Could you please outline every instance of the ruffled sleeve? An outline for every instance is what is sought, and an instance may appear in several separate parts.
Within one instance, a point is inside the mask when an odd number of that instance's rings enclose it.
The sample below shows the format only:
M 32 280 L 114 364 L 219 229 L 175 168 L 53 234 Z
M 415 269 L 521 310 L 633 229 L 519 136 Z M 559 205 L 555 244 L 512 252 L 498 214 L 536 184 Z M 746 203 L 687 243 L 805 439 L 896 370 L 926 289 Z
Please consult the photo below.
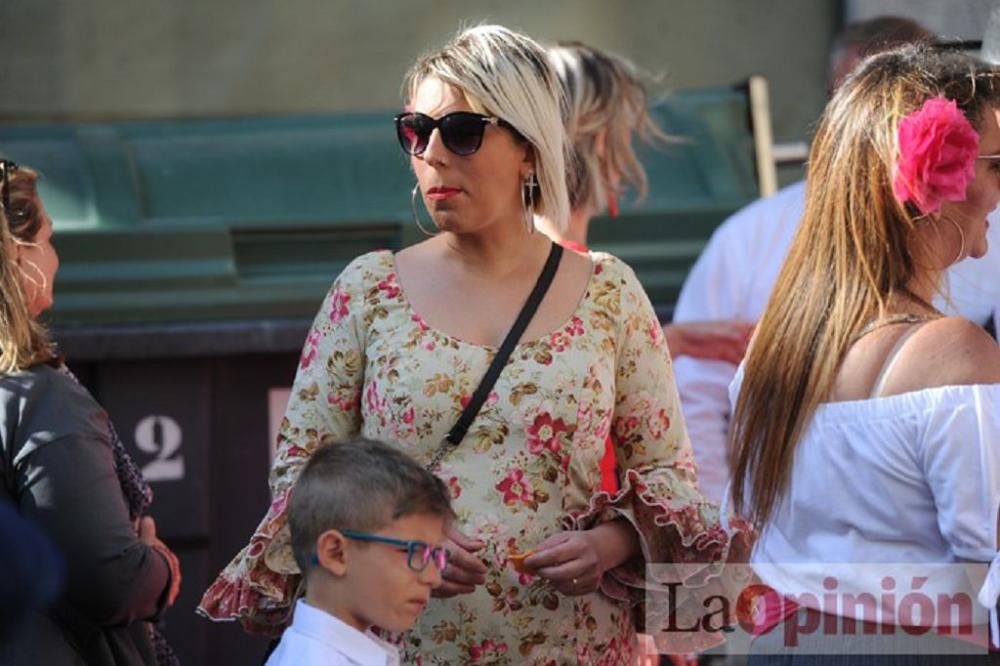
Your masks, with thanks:
M 950 390 L 963 392 L 962 400 L 946 409 L 933 409 L 934 418 L 928 426 L 919 455 L 937 508 L 939 529 L 958 557 L 969 561 L 989 563 L 989 568 L 977 599 L 990 613 L 991 635 L 994 646 L 1000 645 L 996 608 L 1000 593 L 1000 555 L 997 548 L 997 523 L 1000 504 L 1000 384 L 955 387 Z
M 647 593 L 663 592 L 665 583 L 681 583 L 686 587 L 704 584 L 708 579 L 706 567 L 715 570 L 733 556 L 744 562 L 749 555 L 749 537 L 741 520 L 731 520 L 731 535 L 721 526 L 718 507 L 704 498 L 698 489 L 696 469 L 681 410 L 670 358 L 662 330 L 646 294 L 631 269 L 615 259 L 615 265 L 604 268 L 620 282 L 617 319 L 615 400 L 611 429 L 617 460 L 622 470 L 621 489 L 613 496 L 598 492 L 585 512 L 572 516 L 572 529 L 588 529 L 607 520 L 625 519 L 637 530 L 642 554 L 605 574 L 601 591 L 614 598 L 628 599 L 638 606 L 639 619 L 655 616 L 655 609 L 646 609 Z M 674 631 L 675 645 L 685 651 L 704 648 L 721 640 L 714 636 Z M 688 619 L 704 614 L 700 602 L 686 614 L 682 608 L 674 608 L 673 626 L 687 626 Z M 655 633 L 665 627 L 645 626 L 646 633 Z M 656 574 L 647 579 L 647 563 Z
M 279 430 L 277 449 L 269 480 L 272 501 L 266 515 L 254 533 L 249 543 L 224 570 L 204 594 L 197 612 L 212 620 L 240 620 L 246 630 L 255 633 L 278 634 L 287 623 L 298 589 L 300 573 L 292 555 L 286 512 L 292 486 L 312 452 L 325 440 L 342 441 L 358 433 L 361 426 L 360 402 L 364 377 L 367 283 L 371 281 L 371 263 L 385 259 L 386 253 L 372 253 L 355 259 L 334 282 L 319 311 L 307 336 L 285 414 Z

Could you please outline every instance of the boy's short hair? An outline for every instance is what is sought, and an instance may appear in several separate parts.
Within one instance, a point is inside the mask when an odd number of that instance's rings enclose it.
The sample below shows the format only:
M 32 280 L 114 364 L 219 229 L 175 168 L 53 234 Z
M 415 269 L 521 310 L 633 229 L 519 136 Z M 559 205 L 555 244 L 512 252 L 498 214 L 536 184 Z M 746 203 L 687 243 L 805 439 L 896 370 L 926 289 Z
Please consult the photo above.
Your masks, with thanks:
M 331 529 L 343 530 L 374 531 L 404 516 L 415 514 L 432 514 L 449 520 L 454 517 L 448 488 L 440 479 L 401 450 L 387 444 L 359 437 L 346 443 L 324 443 L 311 456 L 294 486 L 288 510 L 288 517 L 295 560 L 303 574 L 309 569 L 319 535 Z

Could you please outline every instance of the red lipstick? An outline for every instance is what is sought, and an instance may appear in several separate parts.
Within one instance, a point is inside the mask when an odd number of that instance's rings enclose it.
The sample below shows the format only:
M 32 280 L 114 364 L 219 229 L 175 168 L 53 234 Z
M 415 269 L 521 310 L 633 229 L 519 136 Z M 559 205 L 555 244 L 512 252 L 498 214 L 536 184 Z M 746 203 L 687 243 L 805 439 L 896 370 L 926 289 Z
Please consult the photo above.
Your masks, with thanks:
M 426 194 L 427 198 L 436 201 L 441 201 L 452 198 L 461 192 L 461 189 L 441 186 L 439 187 L 434 187 L 428 190 Z

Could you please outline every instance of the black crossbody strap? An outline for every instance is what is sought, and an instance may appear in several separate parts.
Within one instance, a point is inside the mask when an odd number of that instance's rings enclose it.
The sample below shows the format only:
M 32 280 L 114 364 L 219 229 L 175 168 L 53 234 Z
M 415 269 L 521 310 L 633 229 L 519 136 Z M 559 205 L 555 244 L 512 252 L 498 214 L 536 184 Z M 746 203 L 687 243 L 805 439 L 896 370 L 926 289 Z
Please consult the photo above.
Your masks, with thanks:
M 553 280 L 563 253 L 563 248 L 558 243 L 553 243 L 544 267 L 531 293 L 477 388 L 457 421 L 434 456 L 429 467 L 435 467 L 442 457 L 461 442 L 491 391 L 514 349 L 537 310 Z

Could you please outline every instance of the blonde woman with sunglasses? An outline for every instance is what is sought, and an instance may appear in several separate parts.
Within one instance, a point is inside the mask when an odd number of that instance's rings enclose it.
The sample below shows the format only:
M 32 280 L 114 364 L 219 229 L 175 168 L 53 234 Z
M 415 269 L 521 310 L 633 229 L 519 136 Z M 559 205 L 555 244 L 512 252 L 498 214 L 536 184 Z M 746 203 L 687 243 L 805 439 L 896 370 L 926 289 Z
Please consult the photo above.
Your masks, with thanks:
M 528 37 L 493 25 L 466 30 L 447 46 L 418 60 L 407 77 L 407 110 L 395 118 L 397 136 L 416 176 L 415 212 L 431 218 L 422 224 L 434 237 L 398 252 L 375 252 L 358 258 L 338 277 L 309 334 L 281 433 L 272 479 L 273 505 L 249 543 L 205 594 L 201 611 L 213 619 L 239 619 L 251 630 L 280 633 L 298 589 L 299 574 L 289 548 L 285 513 L 291 481 L 322 438 L 344 441 L 357 433 L 397 444 L 436 471 L 450 486 L 457 516 L 447 544 L 452 558 L 433 599 L 411 632 L 398 637 L 406 664 L 535 663 L 631 664 L 635 650 L 635 628 L 642 616 L 646 561 L 724 561 L 730 546 L 715 509 L 699 495 L 662 333 L 645 293 L 630 269 L 615 257 L 564 252 L 533 227 L 536 211 L 563 227 L 570 216 L 565 173 L 567 145 L 559 104 L 560 86 L 544 51 Z M 599 463 L 610 433 L 623 471 L 621 490 L 614 496 L 601 491 Z M 522 330 L 512 326 L 526 302 L 538 304 Z M 482 389 L 491 364 L 499 373 Z M 470 404 L 476 406 L 472 421 L 462 423 Z

